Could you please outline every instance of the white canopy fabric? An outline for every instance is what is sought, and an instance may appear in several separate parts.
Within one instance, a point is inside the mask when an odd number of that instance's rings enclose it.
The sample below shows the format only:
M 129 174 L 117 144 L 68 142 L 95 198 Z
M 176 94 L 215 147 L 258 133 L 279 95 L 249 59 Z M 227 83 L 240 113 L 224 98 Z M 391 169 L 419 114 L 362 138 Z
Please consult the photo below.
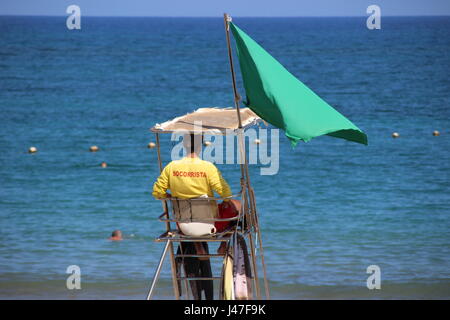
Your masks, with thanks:
M 227 134 L 227 130 L 231 130 L 235 131 L 238 127 L 238 120 L 236 108 L 223 108 L 211 107 L 209 108 L 200 108 L 191 113 L 178 117 L 160 124 L 156 124 L 151 130 L 152 132 L 167 133 L 178 131 L 183 131 L 191 133 L 218 134 L 223 135 Z M 243 130 L 244 129 L 256 124 L 262 120 L 252 111 L 248 108 L 241 108 L 240 111 Z

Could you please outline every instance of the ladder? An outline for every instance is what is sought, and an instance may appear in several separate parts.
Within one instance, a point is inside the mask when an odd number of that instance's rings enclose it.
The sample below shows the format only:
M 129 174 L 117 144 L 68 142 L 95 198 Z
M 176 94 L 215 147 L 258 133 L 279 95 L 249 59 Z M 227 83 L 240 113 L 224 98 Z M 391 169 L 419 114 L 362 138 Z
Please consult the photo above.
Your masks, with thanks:
M 174 218 L 173 207 L 169 205 L 171 201 L 163 199 L 163 207 L 165 212 L 160 215 L 158 219 L 166 224 L 166 231 L 157 237 L 154 241 L 165 243 L 163 251 L 157 267 L 147 295 L 147 300 L 152 299 L 159 279 L 163 264 L 168 255 L 171 263 L 172 281 L 175 299 L 178 300 L 184 295 L 185 299 L 190 299 L 189 288 L 196 281 L 204 281 L 219 280 L 220 282 L 218 298 L 222 300 L 224 270 L 223 266 L 219 276 L 201 277 L 191 277 L 186 274 L 185 258 L 225 258 L 228 252 L 201 254 L 183 253 L 183 247 L 182 243 L 192 243 L 196 242 L 211 243 L 226 242 L 228 248 L 233 245 L 232 241 L 236 233 L 240 235 L 250 243 L 250 249 L 249 256 L 251 259 L 250 267 L 252 276 L 250 278 L 256 291 L 256 299 L 261 300 L 256 261 L 256 254 L 252 237 L 252 230 L 254 226 L 250 221 L 250 212 L 246 209 L 246 205 L 242 206 L 238 216 L 230 218 L 207 220 L 235 222 L 233 225 L 221 232 L 205 236 L 195 237 L 183 235 L 177 228 L 172 228 L 171 223 L 181 222 Z M 179 253 L 175 253 L 174 248 L 174 243 L 179 245 Z M 229 197 L 227 199 L 242 197 L 242 193 Z M 183 283 L 185 294 L 181 295 L 181 283 Z M 208 200 L 224 200 L 225 198 L 208 198 Z M 172 217 L 169 212 L 169 207 L 172 207 Z M 201 296 L 201 288 L 197 295 Z M 266 298 L 268 298 L 268 292 L 266 289 Z M 181 263 L 176 263 L 181 260 Z

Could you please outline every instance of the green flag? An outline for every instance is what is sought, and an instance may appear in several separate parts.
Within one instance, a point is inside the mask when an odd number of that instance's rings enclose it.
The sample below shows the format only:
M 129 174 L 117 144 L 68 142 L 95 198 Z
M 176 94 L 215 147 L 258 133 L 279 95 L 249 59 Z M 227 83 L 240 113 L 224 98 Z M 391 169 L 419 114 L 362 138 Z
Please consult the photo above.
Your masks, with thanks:
M 367 136 L 349 120 L 323 100 L 304 84 L 296 78 L 258 44 L 234 24 L 229 22 L 237 45 L 237 51 L 247 99 L 244 103 L 263 119 L 275 126 L 283 130 L 294 146 L 301 140 L 307 142 L 313 138 L 324 134 L 335 137 L 349 140 L 367 145 Z

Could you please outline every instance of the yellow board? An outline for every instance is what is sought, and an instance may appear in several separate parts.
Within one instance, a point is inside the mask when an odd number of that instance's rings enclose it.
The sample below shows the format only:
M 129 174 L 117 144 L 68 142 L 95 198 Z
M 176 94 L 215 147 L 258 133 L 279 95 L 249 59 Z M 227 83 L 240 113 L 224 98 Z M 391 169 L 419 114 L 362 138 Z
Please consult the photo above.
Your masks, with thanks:
M 233 261 L 232 259 L 228 254 L 225 258 L 224 262 L 223 289 L 223 299 L 226 300 L 233 300 L 235 299 L 234 294 L 233 265 Z

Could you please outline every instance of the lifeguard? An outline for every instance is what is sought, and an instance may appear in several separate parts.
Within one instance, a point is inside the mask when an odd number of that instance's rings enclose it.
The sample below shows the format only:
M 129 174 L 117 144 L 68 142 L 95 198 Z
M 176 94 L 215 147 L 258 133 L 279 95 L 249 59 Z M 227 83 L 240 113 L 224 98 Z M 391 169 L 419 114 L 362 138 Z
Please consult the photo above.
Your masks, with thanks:
M 169 197 L 173 197 L 179 199 L 188 199 L 204 197 L 214 197 L 214 190 L 223 198 L 231 196 L 232 194 L 229 186 L 218 169 L 213 163 L 203 160 L 198 157 L 201 151 L 202 145 L 202 135 L 186 134 L 183 139 L 183 145 L 186 150 L 187 156 L 179 160 L 172 161 L 165 167 L 155 183 L 153 187 L 153 196 L 158 199 L 163 199 Z M 204 235 L 215 232 L 214 221 L 210 223 L 204 222 L 198 222 L 178 223 L 179 228 L 184 234 L 195 236 Z M 198 241 L 196 244 L 197 254 L 205 254 L 204 248 Z M 211 209 L 217 217 L 217 205 L 215 201 L 211 201 Z M 167 189 L 171 191 L 171 195 L 167 193 Z

